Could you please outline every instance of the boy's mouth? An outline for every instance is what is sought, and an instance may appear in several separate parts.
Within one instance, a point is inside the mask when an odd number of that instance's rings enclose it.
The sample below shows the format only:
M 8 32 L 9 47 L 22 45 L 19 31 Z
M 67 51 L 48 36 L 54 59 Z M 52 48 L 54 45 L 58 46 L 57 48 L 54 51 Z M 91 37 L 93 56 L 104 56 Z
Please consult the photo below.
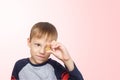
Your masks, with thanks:
M 45 58 L 45 56 L 37 55 L 38 58 Z

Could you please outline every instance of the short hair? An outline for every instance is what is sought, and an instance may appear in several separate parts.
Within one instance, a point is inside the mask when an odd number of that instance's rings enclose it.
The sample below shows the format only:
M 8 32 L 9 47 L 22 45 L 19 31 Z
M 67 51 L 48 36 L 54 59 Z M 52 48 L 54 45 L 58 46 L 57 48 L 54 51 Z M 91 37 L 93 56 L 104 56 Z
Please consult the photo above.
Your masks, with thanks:
M 57 30 L 56 30 L 55 26 L 48 22 L 39 22 L 35 24 L 34 24 L 32 28 L 31 27 L 30 38 L 30 42 L 34 36 L 34 38 L 40 38 L 46 36 L 47 36 L 47 39 L 53 40 L 57 40 L 58 34 Z

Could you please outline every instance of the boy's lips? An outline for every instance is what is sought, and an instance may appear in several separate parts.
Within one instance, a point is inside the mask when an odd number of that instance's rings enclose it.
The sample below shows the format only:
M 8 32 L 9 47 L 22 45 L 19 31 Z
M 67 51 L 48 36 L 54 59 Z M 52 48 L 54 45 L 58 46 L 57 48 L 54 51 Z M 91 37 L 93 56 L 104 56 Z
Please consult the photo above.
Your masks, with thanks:
M 44 56 L 40 55 L 35 55 L 39 58 L 46 58 Z

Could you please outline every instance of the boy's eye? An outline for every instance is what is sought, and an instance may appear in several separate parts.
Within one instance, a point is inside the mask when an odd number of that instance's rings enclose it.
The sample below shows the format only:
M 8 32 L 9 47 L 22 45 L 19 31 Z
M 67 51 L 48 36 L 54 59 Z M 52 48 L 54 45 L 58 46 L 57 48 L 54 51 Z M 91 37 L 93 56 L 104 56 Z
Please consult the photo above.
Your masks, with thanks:
M 41 46 L 41 44 L 37 43 L 34 44 L 37 46 Z

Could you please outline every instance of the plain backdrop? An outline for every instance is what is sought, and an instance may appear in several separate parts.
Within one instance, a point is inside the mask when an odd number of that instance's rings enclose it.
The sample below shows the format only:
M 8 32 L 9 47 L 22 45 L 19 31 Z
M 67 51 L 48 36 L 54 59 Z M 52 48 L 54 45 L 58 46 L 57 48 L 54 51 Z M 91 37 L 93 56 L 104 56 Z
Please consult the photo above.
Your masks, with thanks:
M 27 45 L 27 39 L 29 36 L 30 30 L 33 25 L 34 24 L 41 21 L 49 22 L 56 26 L 57 29 L 59 34 L 58 41 L 64 44 L 67 48 L 69 52 L 81 73 L 82 73 L 85 80 L 120 80 L 120 4 L 119 6 L 120 2 L 119 0 L 0 0 L 0 65 L 1 63 L 0 70 L 0 80 L 10 80 L 11 75 L 14 64 L 17 60 L 23 58 L 28 57 L 30 56 L 29 51 L 29 49 Z

